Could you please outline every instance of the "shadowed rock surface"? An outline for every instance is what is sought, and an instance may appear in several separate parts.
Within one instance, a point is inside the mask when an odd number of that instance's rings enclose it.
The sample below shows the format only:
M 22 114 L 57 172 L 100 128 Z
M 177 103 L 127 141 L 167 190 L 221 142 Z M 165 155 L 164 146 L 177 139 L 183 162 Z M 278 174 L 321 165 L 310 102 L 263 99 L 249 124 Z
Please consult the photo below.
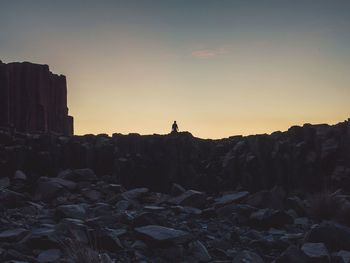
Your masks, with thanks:
M 5 127 L 9 127 L 21 132 L 54 132 L 67 135 L 73 135 L 73 117 L 68 116 L 67 99 L 67 92 L 66 77 L 62 75 L 57 75 L 52 73 L 47 65 L 40 65 L 27 62 L 19 63 L 11 63 L 5 64 L 0 61 L 0 126 Z
M 206 140 L 193 137 L 190 133 L 179 133 L 175 135 L 108 135 L 63 136 L 51 133 L 40 134 L 0 131 L 0 262 L 73 262 L 82 254 L 101 262 L 291 262 L 349 262 L 350 245 L 350 127 L 349 120 L 335 125 L 313 125 L 295 126 L 284 132 L 276 132 L 270 135 L 240 136 L 217 140 Z
M 115 134 L 111 137 L 103 134 L 67 137 L 50 134 L 34 134 L 28 135 L 21 133 L 12 135 L 5 131 L 0 131 L 0 169 L 3 177 L 12 176 L 16 170 L 21 170 L 26 174 L 28 182 L 35 182 L 38 177 L 43 176 L 51 177 L 60 173 L 59 177 L 75 181 L 94 176 L 113 175 L 120 184 L 127 188 L 147 187 L 152 190 L 168 193 L 175 182 L 189 189 L 211 192 L 230 190 L 240 187 L 250 193 L 280 185 L 287 192 L 298 190 L 312 192 L 322 190 L 327 185 L 333 189 L 342 188 L 350 189 L 350 122 L 346 121 L 335 125 L 313 125 L 295 126 L 284 132 L 276 132 L 269 135 L 237 136 L 219 140 L 207 140 L 194 137 L 189 132 L 183 132 L 176 135 L 145 135 L 131 134 L 127 135 Z M 284 196 L 283 192 L 271 195 L 267 192 L 254 197 L 251 204 L 269 200 L 273 209 L 278 208 L 278 198 L 274 195 Z

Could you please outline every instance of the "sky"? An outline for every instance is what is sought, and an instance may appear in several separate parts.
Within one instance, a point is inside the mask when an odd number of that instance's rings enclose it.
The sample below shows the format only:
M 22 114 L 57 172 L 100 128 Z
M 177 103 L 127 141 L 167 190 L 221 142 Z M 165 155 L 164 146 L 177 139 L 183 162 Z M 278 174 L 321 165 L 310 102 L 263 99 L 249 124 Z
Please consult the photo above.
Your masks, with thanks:
M 242 134 L 270 133 L 277 130 L 287 130 L 290 126 L 308 123 L 336 123 L 350 118 L 350 1 L 296 0 L 255 0 L 124 0 L 95 0 L 0 0 L 0 58 L 3 62 L 26 61 L 49 65 L 52 72 L 66 75 L 68 84 L 68 105 L 70 114 L 74 116 L 75 134 L 117 133 L 164 134 L 170 131 L 172 122 L 176 120 L 181 131 L 188 131 L 197 137 L 208 138 L 220 138 Z

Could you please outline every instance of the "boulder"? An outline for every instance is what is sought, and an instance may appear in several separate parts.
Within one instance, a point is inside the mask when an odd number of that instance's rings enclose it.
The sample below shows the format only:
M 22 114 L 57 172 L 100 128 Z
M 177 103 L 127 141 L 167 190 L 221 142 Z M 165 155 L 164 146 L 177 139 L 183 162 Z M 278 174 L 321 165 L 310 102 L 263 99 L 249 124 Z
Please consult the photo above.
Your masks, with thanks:
M 305 216 L 306 212 L 306 207 L 305 202 L 298 197 L 297 196 L 294 196 L 287 198 L 286 203 L 288 207 L 292 209 L 300 216 Z
M 97 201 L 101 200 L 102 196 L 102 194 L 98 191 L 93 189 L 85 188 L 81 190 L 82 195 L 89 200 L 92 201 L 96 202 Z
M 17 242 L 24 238 L 29 232 L 29 231 L 23 228 L 16 228 L 18 229 L 13 229 L 7 230 L 0 232 L 0 242 Z
M 172 183 L 171 191 L 170 189 L 171 195 L 176 196 L 177 196 L 187 191 L 186 190 L 186 189 L 180 185 L 175 183 L 173 185 Z
M 75 182 L 68 180 L 60 178 L 56 177 L 58 178 L 49 178 L 48 181 L 54 183 L 56 183 L 71 191 L 72 191 L 76 190 L 77 186 L 77 184 Z
M 100 230 L 96 233 L 96 236 L 99 241 L 99 245 L 101 249 L 107 250 L 112 252 L 120 250 L 124 248 L 119 238 L 127 232 L 125 229 L 117 229 L 105 228 Z
M 250 224 L 253 226 L 266 228 L 275 227 L 279 227 L 283 226 L 287 224 L 291 224 L 293 223 L 293 219 L 290 215 L 283 211 L 281 211 L 265 208 L 267 209 L 260 209 L 257 211 L 252 213 L 249 218 Z
M 187 206 L 195 207 L 198 208 L 202 208 L 206 203 L 206 197 L 205 193 L 193 190 L 189 190 L 176 197 L 169 199 L 168 202 L 176 205 Z
M 324 222 L 319 225 L 314 225 L 308 233 L 305 238 L 305 242 L 309 242 L 318 243 L 320 242 L 325 244 L 329 250 L 333 251 L 346 250 L 350 250 L 350 228 L 347 227 L 340 224 L 330 221 L 328 222 Z
M 190 234 L 188 232 L 171 228 L 161 226 L 157 225 L 146 225 L 148 226 L 144 226 L 136 228 L 135 227 L 135 231 L 142 236 L 145 237 L 145 241 L 152 241 L 162 243 L 183 243 L 188 241 L 192 238 Z
M 216 198 L 215 201 L 214 206 L 223 206 L 233 202 L 236 202 L 241 200 L 249 195 L 249 192 L 245 191 L 241 191 L 243 192 L 237 192 L 229 194 L 226 194 L 220 197 L 221 198 Z
M 0 189 L 0 202 L 2 206 L 12 208 L 19 207 L 24 205 L 27 199 L 26 198 L 23 194 L 13 191 L 6 189 Z
M 59 218 L 66 218 L 81 219 L 85 219 L 86 217 L 86 210 L 83 204 L 77 204 L 73 205 L 62 205 L 57 207 L 56 210 L 56 216 Z
M 125 200 L 121 200 L 117 202 L 116 205 L 116 210 L 119 212 L 123 212 L 128 209 L 131 205 L 131 203 L 129 201 Z
M 267 190 L 263 190 L 252 195 L 247 198 L 245 202 L 249 205 L 256 207 L 263 208 L 269 208 L 277 210 L 281 210 L 284 208 L 283 201 L 286 195 L 286 194 L 283 188 L 279 187 L 275 187 L 269 191 Z
M 23 181 L 27 180 L 27 176 L 26 175 L 23 171 L 19 170 L 17 170 L 14 175 L 13 179 L 17 180 L 21 180 Z
M 339 263 L 350 263 L 350 251 L 342 250 L 334 254 L 332 258 L 334 262 Z
M 42 178 L 38 180 L 35 196 L 35 200 L 50 200 L 57 197 L 59 195 L 60 195 L 64 188 L 62 185 L 56 182 L 55 182 Z
M 264 263 L 264 261 L 259 255 L 254 252 L 248 251 L 249 250 L 246 250 L 239 252 L 234 258 L 232 262 L 233 263 Z
M 173 244 L 175 245 L 167 246 L 159 246 L 157 249 L 157 256 L 158 256 L 166 262 L 183 262 L 185 253 L 186 252 L 183 246 L 178 244 Z
M 30 234 L 25 237 L 23 241 L 23 244 L 32 249 L 55 249 L 61 246 L 60 241 L 58 238 L 57 233 L 55 229 L 51 227 L 41 227 L 39 228 L 35 228 L 31 229 Z
M 324 243 L 305 243 L 301 248 L 301 249 L 303 252 L 308 258 L 308 262 L 323 263 L 329 263 L 330 261 L 330 257 L 327 249 Z
M 63 218 L 55 227 L 56 232 L 61 236 L 67 236 L 74 239 L 75 241 L 86 244 L 89 242 L 88 229 L 85 225 L 83 220 L 70 218 Z
M 4 178 L 0 178 L 0 189 L 4 189 L 9 187 L 10 185 L 10 181 L 8 177 L 2 177 Z
M 81 168 L 83 169 L 68 170 L 62 171 L 58 176 L 58 177 L 76 182 L 83 181 L 93 181 L 97 179 L 97 177 L 93 170 L 89 168 Z
M 107 253 L 102 253 L 100 256 L 101 263 L 115 263 L 115 261 L 113 261 Z
M 308 263 L 308 258 L 302 250 L 301 250 L 297 247 L 293 245 L 291 245 L 272 263 Z
M 140 198 L 144 195 L 149 192 L 149 189 L 147 188 L 137 188 L 130 190 L 123 193 L 122 192 L 122 197 L 126 200 L 135 200 Z
M 56 178 L 41 177 L 38 181 L 36 190 L 35 195 L 35 199 L 38 200 L 50 200 L 57 197 L 58 196 L 65 190 L 73 191 L 75 190 L 77 185 L 75 182 L 67 180 L 60 178 Z
M 140 226 L 151 225 L 163 225 L 166 220 L 160 213 L 144 212 L 135 216 L 132 221 L 132 225 L 136 227 Z
M 57 262 L 60 258 L 62 254 L 60 250 L 58 249 L 50 249 L 48 250 L 43 251 L 38 255 L 37 260 L 38 262 L 43 263 Z
M 252 213 L 258 210 L 257 208 L 248 205 L 242 204 L 230 204 L 222 207 L 220 207 L 215 210 L 217 215 L 222 217 L 226 217 L 231 215 L 236 213 L 240 220 L 246 221 L 250 216 Z
M 194 258 L 200 262 L 209 262 L 212 258 L 209 253 L 207 249 L 202 242 L 198 241 L 195 241 L 190 244 L 190 248 L 191 254 Z
M 4 189 L 10 186 L 10 179 L 7 177 L 2 177 L 4 178 L 0 178 L 0 189 Z

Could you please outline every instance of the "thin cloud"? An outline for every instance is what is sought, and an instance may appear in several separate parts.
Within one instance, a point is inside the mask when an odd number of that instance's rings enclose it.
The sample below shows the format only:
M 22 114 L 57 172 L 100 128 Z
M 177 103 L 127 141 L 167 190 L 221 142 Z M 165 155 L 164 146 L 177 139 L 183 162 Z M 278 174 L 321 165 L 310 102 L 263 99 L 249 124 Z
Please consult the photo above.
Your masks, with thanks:
M 191 53 L 191 56 L 198 59 L 208 59 L 217 57 L 222 55 L 227 54 L 231 52 L 231 47 L 229 46 L 223 46 L 225 47 L 221 47 L 212 49 L 204 49 L 196 50 Z

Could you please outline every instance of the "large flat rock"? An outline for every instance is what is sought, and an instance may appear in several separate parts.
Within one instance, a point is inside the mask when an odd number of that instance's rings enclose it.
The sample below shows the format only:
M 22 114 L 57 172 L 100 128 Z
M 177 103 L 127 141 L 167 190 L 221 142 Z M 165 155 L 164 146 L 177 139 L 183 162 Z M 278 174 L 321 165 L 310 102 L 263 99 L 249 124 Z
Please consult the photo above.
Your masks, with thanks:
M 157 225 L 146 225 L 148 226 L 144 226 L 136 228 L 135 229 L 136 232 L 154 241 L 161 242 L 166 242 L 181 243 L 185 242 L 191 238 L 191 236 L 188 232 L 171 228 L 166 227 Z

